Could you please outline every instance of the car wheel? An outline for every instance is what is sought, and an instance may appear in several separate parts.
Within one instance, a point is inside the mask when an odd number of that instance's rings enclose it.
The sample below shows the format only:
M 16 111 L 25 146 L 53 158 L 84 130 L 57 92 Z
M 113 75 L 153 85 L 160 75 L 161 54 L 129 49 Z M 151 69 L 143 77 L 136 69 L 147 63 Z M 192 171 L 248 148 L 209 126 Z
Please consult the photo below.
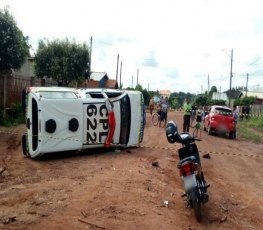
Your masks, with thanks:
M 26 157 L 28 155 L 27 150 L 26 135 L 24 135 L 26 134 L 22 135 L 22 147 L 23 153 Z
M 230 132 L 229 133 L 229 139 L 233 139 L 234 137 L 234 132 L 232 131 Z
M 210 124 L 209 124 L 208 128 L 207 132 L 208 130 L 208 135 L 211 135 L 212 134 L 212 130 Z
M 22 150 L 25 157 L 31 158 L 31 154 L 30 156 L 29 152 L 27 148 L 27 145 L 26 134 L 23 134 L 22 137 Z

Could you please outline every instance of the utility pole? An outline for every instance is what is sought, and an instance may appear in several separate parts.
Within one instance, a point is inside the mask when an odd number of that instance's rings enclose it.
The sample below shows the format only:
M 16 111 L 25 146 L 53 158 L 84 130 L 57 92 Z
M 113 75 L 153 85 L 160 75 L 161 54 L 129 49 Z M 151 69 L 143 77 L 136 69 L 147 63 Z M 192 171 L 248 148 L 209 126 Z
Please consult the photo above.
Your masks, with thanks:
M 116 76 L 116 82 L 118 82 L 118 71 L 119 57 L 119 53 L 117 56 L 117 63 Z
M 201 85 L 201 95 L 203 92 L 203 85 Z
M 210 87 L 209 74 L 208 75 L 208 95 L 209 93 L 210 89 L 209 91 Z
M 90 42 L 90 55 L 89 60 L 90 58 L 89 63 L 89 74 L 91 74 L 91 59 L 92 55 L 91 57 L 92 51 L 92 41 L 93 39 L 91 35 Z M 90 77 L 90 76 L 89 75 L 89 77 Z
M 232 82 L 233 72 L 232 74 L 233 60 L 233 48 L 231 51 L 231 59 L 230 74 L 230 89 L 228 90 L 230 90 L 229 94 L 230 92 L 229 97 L 229 106 L 230 108 L 231 98 L 231 94 Z
M 148 93 L 149 91 L 149 82 L 148 84 Z
M 138 81 L 139 73 L 139 69 L 137 69 L 137 84 L 138 86 Z
M 120 89 L 122 88 L 121 84 L 121 80 L 122 70 L 122 62 L 121 60 L 120 73 L 120 87 L 119 85 Z
M 246 86 L 246 92 L 245 96 L 247 96 L 248 86 L 248 80 L 249 74 L 247 73 Z
M 132 77 L 132 90 L 133 88 L 133 75 Z

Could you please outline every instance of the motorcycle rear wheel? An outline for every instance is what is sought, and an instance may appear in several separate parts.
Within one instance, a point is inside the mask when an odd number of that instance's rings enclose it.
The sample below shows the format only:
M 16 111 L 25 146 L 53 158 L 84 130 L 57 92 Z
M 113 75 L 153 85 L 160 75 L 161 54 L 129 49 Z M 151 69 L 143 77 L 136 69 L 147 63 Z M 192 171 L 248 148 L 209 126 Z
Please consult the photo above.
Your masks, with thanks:
M 160 123 L 160 125 L 163 129 L 166 125 L 166 118 L 163 118 Z
M 196 200 L 193 200 L 192 203 L 196 219 L 198 222 L 201 222 L 202 218 L 201 213 L 201 203 Z

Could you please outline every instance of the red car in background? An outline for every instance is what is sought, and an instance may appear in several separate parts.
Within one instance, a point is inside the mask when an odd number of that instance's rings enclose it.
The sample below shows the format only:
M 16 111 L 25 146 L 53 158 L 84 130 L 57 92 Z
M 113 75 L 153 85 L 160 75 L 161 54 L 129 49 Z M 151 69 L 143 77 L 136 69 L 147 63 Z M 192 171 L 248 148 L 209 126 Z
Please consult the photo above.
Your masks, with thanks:
M 215 105 L 213 106 L 212 106 L 209 112 L 205 117 L 204 122 L 204 130 L 208 132 L 208 135 L 211 135 L 213 131 L 214 132 L 221 134 L 228 134 L 229 138 L 233 140 L 233 134 L 235 130 L 234 120 L 233 115 L 232 109 L 226 106 L 219 106 Z

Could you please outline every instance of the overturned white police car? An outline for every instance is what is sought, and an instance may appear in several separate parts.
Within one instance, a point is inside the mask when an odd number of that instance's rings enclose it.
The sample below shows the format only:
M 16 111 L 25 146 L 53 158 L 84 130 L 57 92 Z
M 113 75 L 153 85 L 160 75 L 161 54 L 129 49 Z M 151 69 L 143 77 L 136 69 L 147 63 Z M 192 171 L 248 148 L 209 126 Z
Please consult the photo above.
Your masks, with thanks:
M 117 146 L 124 147 L 138 146 L 142 142 L 143 138 L 145 119 L 144 99 L 142 93 L 138 91 L 119 90 L 111 89 L 89 89 L 91 88 L 80 89 L 61 87 L 28 87 L 24 92 L 23 97 L 26 120 L 26 133 L 22 136 L 23 152 L 28 157 L 35 158 L 47 153 L 105 147 L 113 147 Z

